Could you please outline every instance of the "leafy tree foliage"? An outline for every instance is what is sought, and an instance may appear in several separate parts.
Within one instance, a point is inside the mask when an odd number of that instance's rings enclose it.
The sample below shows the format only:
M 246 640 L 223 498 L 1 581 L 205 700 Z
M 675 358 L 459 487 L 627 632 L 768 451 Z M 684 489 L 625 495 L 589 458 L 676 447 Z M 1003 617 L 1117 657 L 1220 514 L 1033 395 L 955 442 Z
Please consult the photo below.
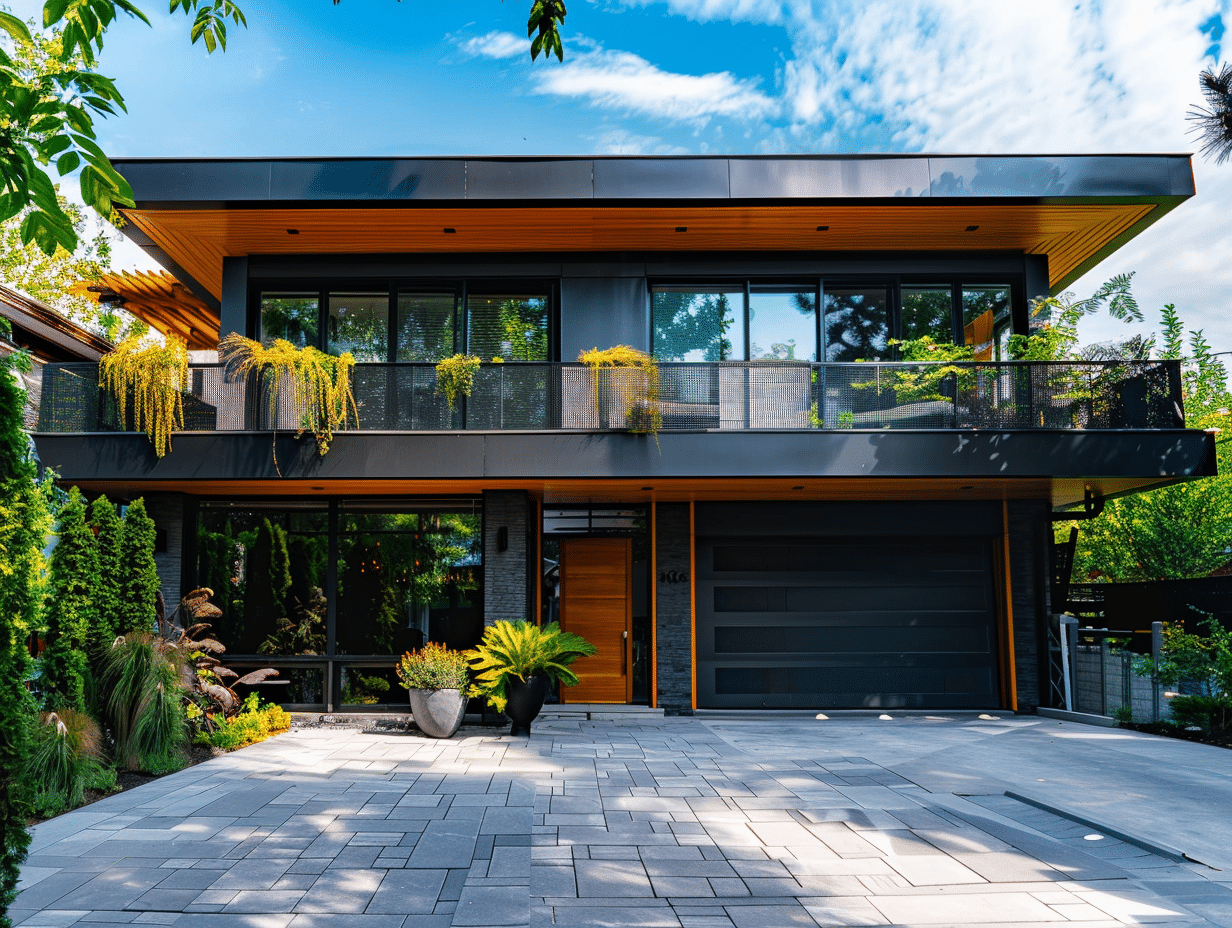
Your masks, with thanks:
M 45 708 L 54 711 L 64 709 L 85 711 L 89 660 L 87 647 L 91 629 L 97 624 L 94 594 L 98 581 L 97 542 L 87 522 L 87 508 L 79 490 L 74 486 L 59 514 L 58 542 L 52 553 L 50 569 L 50 598 L 47 615 L 46 648 L 42 657 L 42 689 Z
M 1074 579 L 1104 579 L 1116 581 L 1171 579 L 1204 576 L 1230 562 L 1232 545 L 1232 449 L 1221 435 L 1216 440 L 1218 468 L 1222 476 L 1178 483 L 1159 489 L 1109 501 L 1100 517 L 1079 524 L 1080 531 L 1073 572 Z M 1224 363 L 1215 356 L 1201 331 L 1188 332 L 1172 304 L 1163 309 L 1161 349 L 1156 356 L 1183 360 L 1182 381 L 1187 427 L 1223 430 L 1229 426 L 1229 409 L 1232 405 Z M 1124 352 L 1145 358 L 1155 351 L 1156 339 L 1150 338 Z M 1062 522 L 1057 531 L 1069 534 L 1069 524 Z
M 25 860 L 29 839 L 25 825 L 30 790 L 22 775 L 30 747 L 30 721 L 34 716 L 34 705 L 26 685 L 31 665 L 26 641 L 41 619 L 43 550 L 50 521 L 47 503 L 48 485 L 37 482 L 35 465 L 29 454 L 29 439 L 22 430 L 22 413 L 26 397 L 14 370 L 21 355 L 0 358 L 0 928 L 7 928 L 11 923 L 6 913 L 15 896 L 20 864 Z
M 1225 64 L 1220 67 L 1204 70 L 1199 76 L 1199 82 L 1207 105 L 1191 107 L 1188 117 L 1202 144 L 1201 152 L 1206 158 L 1214 157 L 1217 164 L 1222 164 L 1232 156 L 1232 65 Z
M 134 631 L 148 632 L 155 628 L 156 610 L 156 597 L 159 590 L 159 581 L 154 556 L 156 529 L 153 521 L 146 513 L 143 500 L 139 498 L 129 505 L 124 515 L 119 552 L 120 598 L 115 627 L 118 634 L 126 635 Z
M 43 9 L 42 35 L 33 34 L 27 25 L 8 12 L 0 11 L 0 34 L 8 38 L 0 51 L 0 108 L 4 125 L 0 135 L 0 221 L 21 215 L 20 232 L 22 244 L 34 244 L 46 254 L 74 251 L 79 238 L 71 217 L 57 197 L 51 171 L 62 177 L 79 171 L 81 199 L 104 217 L 116 219 L 115 206 L 133 206 L 131 186 L 112 166 L 98 144 L 93 119 L 126 110 L 124 99 L 113 81 L 97 72 L 98 54 L 102 51 L 105 34 L 121 13 L 150 24 L 146 15 L 130 0 L 47 0 Z M 227 21 L 246 26 L 246 17 L 235 0 L 169 0 L 170 13 L 183 12 L 191 19 L 190 40 L 202 42 L 210 53 L 226 47 Z M 564 0 L 534 0 L 528 19 L 532 61 L 541 53 L 564 59 L 559 28 L 567 14 Z

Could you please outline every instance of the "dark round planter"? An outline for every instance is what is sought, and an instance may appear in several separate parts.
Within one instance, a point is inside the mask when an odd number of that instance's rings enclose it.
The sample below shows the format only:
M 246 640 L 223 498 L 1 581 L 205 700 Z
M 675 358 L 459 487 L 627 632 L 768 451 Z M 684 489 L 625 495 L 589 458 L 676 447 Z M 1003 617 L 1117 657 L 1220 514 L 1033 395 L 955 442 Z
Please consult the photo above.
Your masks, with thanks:
M 521 729 L 529 736 L 532 721 L 537 717 L 544 703 L 548 691 L 549 681 L 546 675 L 538 674 L 524 682 L 516 678 L 511 679 L 508 688 L 508 700 L 504 713 L 512 720 L 511 735 L 517 735 Z

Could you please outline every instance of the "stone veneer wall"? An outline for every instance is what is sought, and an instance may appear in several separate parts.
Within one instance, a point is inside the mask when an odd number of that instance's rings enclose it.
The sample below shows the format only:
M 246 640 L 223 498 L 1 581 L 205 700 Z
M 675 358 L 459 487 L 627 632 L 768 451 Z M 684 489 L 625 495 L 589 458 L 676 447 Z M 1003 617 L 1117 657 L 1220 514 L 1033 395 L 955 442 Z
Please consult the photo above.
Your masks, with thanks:
M 147 493 L 142 496 L 146 510 L 158 530 L 166 534 L 166 551 L 155 553 L 155 560 L 168 618 L 179 605 L 182 593 L 181 579 L 183 540 L 184 497 L 179 494 Z
M 528 493 L 520 491 L 484 491 L 483 496 L 484 622 L 489 625 L 499 620 L 515 621 L 533 619 L 528 580 L 528 556 L 531 535 L 530 516 L 531 506 Z M 508 549 L 502 552 L 497 550 L 498 531 L 502 526 L 508 528 Z
M 656 505 L 656 568 L 658 576 L 654 579 L 657 598 L 656 633 L 657 669 L 657 705 L 665 710 L 666 714 L 692 714 L 692 680 L 691 603 L 692 577 L 690 571 L 690 530 L 689 507 L 688 503 L 661 503 Z
M 1049 504 L 1045 501 L 1023 500 L 1008 502 L 1011 594 L 1014 623 L 1014 639 L 1018 711 L 1032 711 L 1041 704 L 1041 682 L 1048 679 L 1039 662 L 1048 655 L 1044 639 L 1046 618 L 1049 613 L 1049 569 L 1046 532 L 1051 528 Z

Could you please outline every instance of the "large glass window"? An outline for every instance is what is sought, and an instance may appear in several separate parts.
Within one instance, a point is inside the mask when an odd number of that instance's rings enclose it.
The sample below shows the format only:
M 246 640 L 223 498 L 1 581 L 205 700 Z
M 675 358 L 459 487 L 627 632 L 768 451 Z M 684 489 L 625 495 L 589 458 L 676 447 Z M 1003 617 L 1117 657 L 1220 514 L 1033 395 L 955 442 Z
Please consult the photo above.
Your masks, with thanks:
M 754 286 L 749 292 L 749 358 L 753 360 L 766 359 L 816 361 L 816 288 Z
M 995 284 L 974 284 L 962 286 L 962 319 L 964 331 L 964 344 L 973 348 L 975 360 L 992 360 L 1012 330 L 1011 293 L 1009 286 Z
M 455 339 L 456 318 L 459 299 L 456 293 L 435 293 L 403 292 L 398 295 L 396 333 L 396 360 L 408 362 L 435 362 L 456 354 Z
M 735 360 L 744 360 L 744 289 L 663 286 L 653 290 L 653 352 L 659 360 L 693 362 Z
M 891 329 L 889 310 L 888 290 L 886 286 L 826 286 L 824 292 L 824 314 L 825 360 L 830 362 L 886 360 Z
M 549 361 L 548 326 L 549 299 L 545 293 L 504 293 L 487 295 L 469 294 L 467 301 L 468 323 L 467 351 L 485 361 L 498 357 L 508 361 Z
M 388 356 L 388 323 L 389 297 L 387 292 L 336 292 L 329 293 L 326 352 L 337 356 L 349 350 L 357 362 L 384 362 Z
M 954 338 L 953 313 L 953 289 L 950 284 L 930 285 L 903 284 L 901 291 L 901 341 L 912 341 L 926 336 L 938 344 L 951 344 Z
M 300 348 L 307 346 L 318 347 L 319 311 L 319 294 L 315 292 L 267 292 L 261 294 L 260 307 L 260 340 L 267 348 L 277 339 L 283 339 Z
M 214 591 L 212 602 L 222 611 L 210 633 L 233 654 L 263 654 L 304 657 L 326 654 L 326 579 L 328 556 L 328 513 L 321 506 L 237 506 L 205 503 L 200 510 L 197 535 L 197 585 Z M 320 669 L 313 671 L 290 670 L 281 674 L 288 688 L 276 698 L 286 703 L 318 703 L 322 701 L 322 677 Z

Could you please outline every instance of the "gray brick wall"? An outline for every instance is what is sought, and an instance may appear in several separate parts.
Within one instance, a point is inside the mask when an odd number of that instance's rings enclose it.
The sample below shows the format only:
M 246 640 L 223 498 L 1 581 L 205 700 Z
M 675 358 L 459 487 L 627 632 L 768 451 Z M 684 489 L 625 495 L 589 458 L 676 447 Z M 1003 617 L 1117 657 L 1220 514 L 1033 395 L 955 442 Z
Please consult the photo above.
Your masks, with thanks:
M 530 531 L 530 499 L 525 491 L 484 491 L 483 498 L 484 573 L 484 622 L 489 625 L 499 620 L 513 621 L 531 619 L 528 583 L 528 559 Z M 508 549 L 502 552 L 498 550 L 498 535 L 502 526 L 508 531 Z
M 179 494 L 146 493 L 143 498 L 147 513 L 154 522 L 157 530 L 166 533 L 166 551 L 154 553 L 168 618 L 179 604 L 181 595 L 181 577 L 183 542 L 184 497 Z
M 692 581 L 689 558 L 690 544 L 689 506 L 682 503 L 661 503 L 656 505 L 656 567 L 658 575 L 655 579 L 657 598 L 656 640 L 657 662 L 657 704 L 668 714 L 691 714 L 692 659 L 690 618 Z
M 1040 661 L 1047 653 L 1042 641 L 1049 604 L 1047 533 L 1050 529 L 1050 505 L 1045 501 L 1027 500 L 1008 502 L 1010 569 L 1017 690 L 1019 711 L 1032 711 L 1041 704 L 1041 680 L 1048 679 L 1042 674 Z

